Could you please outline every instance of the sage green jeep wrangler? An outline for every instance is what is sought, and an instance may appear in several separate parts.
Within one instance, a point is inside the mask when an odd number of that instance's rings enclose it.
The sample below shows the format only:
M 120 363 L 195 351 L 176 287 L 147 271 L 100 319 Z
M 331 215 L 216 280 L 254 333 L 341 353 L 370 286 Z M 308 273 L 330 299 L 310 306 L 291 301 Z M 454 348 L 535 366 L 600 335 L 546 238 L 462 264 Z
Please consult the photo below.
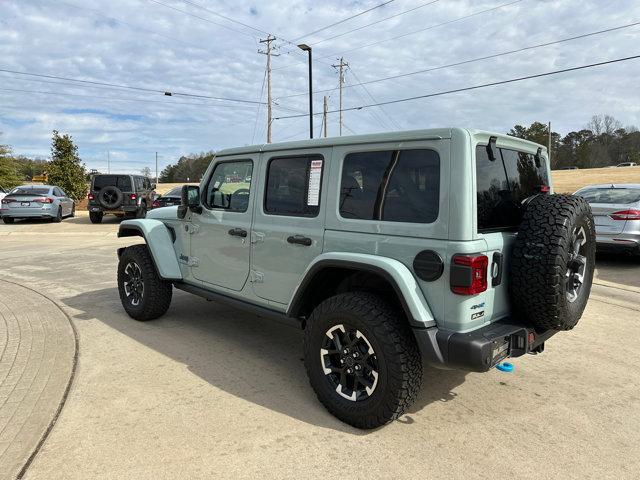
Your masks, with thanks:
M 553 194 L 546 148 L 514 137 L 473 130 L 450 128 L 311 140 L 228 149 L 218 153 L 198 186 L 184 186 L 181 206 L 153 209 L 145 219 L 123 221 L 118 236 L 143 236 L 146 243 L 119 249 L 118 286 L 123 307 L 133 319 L 144 321 L 162 316 L 171 305 L 172 287 L 264 316 L 293 320 L 304 329 L 304 359 L 310 382 L 320 401 L 340 420 L 360 428 L 375 428 L 399 417 L 412 404 L 420 388 L 423 364 L 481 372 L 489 370 L 507 358 L 542 352 L 546 341 L 558 331 L 573 329 L 582 315 L 590 293 L 594 269 L 595 239 L 594 224 L 589 205 L 580 197 Z

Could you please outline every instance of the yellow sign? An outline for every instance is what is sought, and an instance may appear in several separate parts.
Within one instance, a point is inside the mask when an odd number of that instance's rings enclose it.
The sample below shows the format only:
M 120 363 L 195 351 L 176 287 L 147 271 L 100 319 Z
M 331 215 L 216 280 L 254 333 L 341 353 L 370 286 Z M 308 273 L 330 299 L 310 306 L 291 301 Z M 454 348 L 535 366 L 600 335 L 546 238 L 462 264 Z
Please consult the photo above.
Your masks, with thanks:
M 37 182 L 47 182 L 48 180 L 48 175 L 46 174 L 42 174 L 44 175 L 37 175 L 33 176 L 32 181 Z

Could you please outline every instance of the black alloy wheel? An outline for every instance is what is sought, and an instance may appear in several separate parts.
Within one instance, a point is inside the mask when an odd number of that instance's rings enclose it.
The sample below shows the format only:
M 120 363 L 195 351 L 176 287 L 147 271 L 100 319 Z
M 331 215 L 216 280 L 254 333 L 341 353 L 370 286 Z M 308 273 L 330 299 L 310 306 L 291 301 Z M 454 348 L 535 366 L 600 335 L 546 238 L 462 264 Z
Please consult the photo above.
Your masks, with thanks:
M 585 270 L 587 263 L 587 238 L 584 227 L 577 227 L 572 231 L 571 244 L 571 250 L 569 253 L 569 260 L 567 264 L 566 281 L 566 287 L 565 291 L 568 302 L 573 303 L 578 298 L 584 282 Z
M 348 400 L 356 402 L 366 399 L 372 395 L 378 385 L 379 369 L 377 358 L 371 344 L 364 334 L 351 325 L 339 324 L 332 327 L 326 332 L 320 353 L 321 366 L 328 380 L 339 395 Z
M 141 267 L 136 262 L 131 261 L 125 266 L 124 273 L 124 279 L 123 286 L 126 297 L 132 306 L 139 306 L 144 297 L 144 284 Z

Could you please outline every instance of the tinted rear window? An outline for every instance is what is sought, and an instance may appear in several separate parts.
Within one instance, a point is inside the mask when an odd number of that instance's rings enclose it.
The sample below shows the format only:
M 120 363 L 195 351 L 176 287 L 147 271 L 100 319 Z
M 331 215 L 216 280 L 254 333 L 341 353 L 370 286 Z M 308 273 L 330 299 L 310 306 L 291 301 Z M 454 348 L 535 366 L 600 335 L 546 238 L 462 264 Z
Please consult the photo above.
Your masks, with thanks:
M 36 195 L 46 195 L 50 193 L 50 188 L 36 187 L 17 187 L 12 190 L 9 194 L 15 194 Z
M 413 150 L 390 150 L 354 153 L 348 154 L 344 159 L 341 183 L 340 200 L 340 215 L 345 218 L 354 219 L 417 223 L 432 223 L 438 218 L 439 206 L 440 162 L 437 152 L 425 149 Z
M 536 165 L 535 159 L 532 154 L 511 150 L 494 148 L 496 156 L 496 161 L 490 161 L 485 146 L 477 146 L 476 154 L 477 201 L 478 231 L 487 231 L 517 228 L 522 218 L 521 202 L 530 196 L 540 192 L 540 186 L 549 184 L 545 161 L 541 158 L 540 165 Z
M 105 175 L 94 177 L 93 190 L 98 191 L 104 187 L 109 186 L 115 186 L 123 191 L 132 191 L 131 180 L 129 176 Z
M 181 185 L 180 187 L 176 187 L 167 192 L 167 193 L 161 196 L 165 197 L 181 197 L 182 187 Z
M 575 193 L 580 196 L 590 203 L 615 204 L 628 204 L 640 202 L 640 188 L 636 189 L 620 188 L 593 188 L 589 189 L 585 189 Z

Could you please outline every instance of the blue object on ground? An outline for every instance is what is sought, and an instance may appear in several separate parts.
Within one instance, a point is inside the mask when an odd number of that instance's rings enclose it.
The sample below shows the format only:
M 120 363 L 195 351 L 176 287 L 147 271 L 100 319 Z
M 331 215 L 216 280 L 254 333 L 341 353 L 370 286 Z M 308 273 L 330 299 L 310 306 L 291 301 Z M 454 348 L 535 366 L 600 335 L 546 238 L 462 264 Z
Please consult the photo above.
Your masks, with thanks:
M 514 365 L 508 362 L 503 362 L 503 363 L 496 365 L 496 368 L 501 371 L 504 372 L 512 372 L 514 369 Z

